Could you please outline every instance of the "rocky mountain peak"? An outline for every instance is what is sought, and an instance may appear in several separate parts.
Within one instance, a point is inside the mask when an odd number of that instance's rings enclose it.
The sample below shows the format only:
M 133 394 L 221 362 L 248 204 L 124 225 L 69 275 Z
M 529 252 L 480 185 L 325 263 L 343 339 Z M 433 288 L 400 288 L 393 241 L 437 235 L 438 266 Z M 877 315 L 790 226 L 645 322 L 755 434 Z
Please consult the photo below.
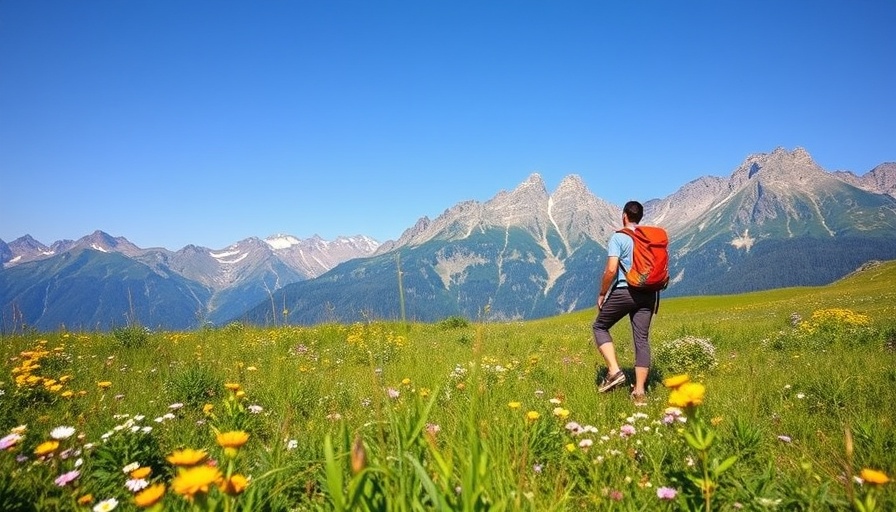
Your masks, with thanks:
M 748 156 L 742 164 L 732 174 L 730 182 L 733 188 L 737 188 L 752 180 L 757 180 L 766 184 L 797 181 L 809 183 L 817 179 L 825 180 L 831 178 L 830 174 L 825 171 L 816 163 L 805 149 L 797 147 L 792 152 L 780 147 L 769 153 L 761 153 Z

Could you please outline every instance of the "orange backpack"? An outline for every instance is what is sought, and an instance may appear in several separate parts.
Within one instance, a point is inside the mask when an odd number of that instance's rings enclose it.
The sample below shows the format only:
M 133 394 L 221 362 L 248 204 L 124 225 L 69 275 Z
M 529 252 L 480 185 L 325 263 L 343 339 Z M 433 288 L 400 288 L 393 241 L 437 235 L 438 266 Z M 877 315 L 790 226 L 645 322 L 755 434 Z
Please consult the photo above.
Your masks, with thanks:
M 628 286 L 640 289 L 656 291 L 665 289 L 669 283 L 668 264 L 668 235 L 663 228 L 652 226 L 638 226 L 635 230 L 623 229 L 616 231 L 632 237 L 634 243 L 631 268 L 622 267 Z

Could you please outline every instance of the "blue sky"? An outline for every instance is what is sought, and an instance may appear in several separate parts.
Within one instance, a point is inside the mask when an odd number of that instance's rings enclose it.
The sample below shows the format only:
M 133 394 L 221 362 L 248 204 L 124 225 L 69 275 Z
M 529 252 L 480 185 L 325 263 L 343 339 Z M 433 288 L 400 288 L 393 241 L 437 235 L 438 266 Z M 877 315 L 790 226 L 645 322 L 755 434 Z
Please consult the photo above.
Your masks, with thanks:
M 567 174 L 579 174 L 594 194 L 613 203 L 666 196 L 700 175 L 728 176 L 749 154 L 804 147 L 824 169 L 862 173 L 896 157 L 896 49 L 892 38 L 896 9 L 894 1 L 557 1 L 203 1 L 22 1 L 0 1 L 0 239 L 9 242 L 27 233 L 47 244 L 59 239 L 75 239 L 99 229 L 146 247 L 179 249 L 190 243 L 217 249 L 247 237 L 287 233 L 301 238 L 364 234 L 382 241 L 394 239 L 424 215 L 434 218 L 461 200 L 487 200 L 539 171 L 551 192 Z

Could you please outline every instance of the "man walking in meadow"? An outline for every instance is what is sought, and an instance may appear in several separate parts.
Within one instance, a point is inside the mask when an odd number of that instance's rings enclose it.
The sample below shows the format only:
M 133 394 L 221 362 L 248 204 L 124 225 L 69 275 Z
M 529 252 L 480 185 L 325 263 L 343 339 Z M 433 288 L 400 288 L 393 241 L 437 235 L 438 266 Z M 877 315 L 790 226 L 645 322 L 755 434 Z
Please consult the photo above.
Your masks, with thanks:
M 664 288 L 668 280 L 666 248 L 668 240 L 663 229 L 654 227 L 638 227 L 643 215 L 643 207 L 638 201 L 628 201 L 623 208 L 622 220 L 623 228 L 612 235 L 608 244 L 608 258 L 601 280 L 599 295 L 597 301 L 598 315 L 593 324 L 594 340 L 607 365 L 607 373 L 597 386 L 600 393 L 607 392 L 625 383 L 626 378 L 617 361 L 615 348 L 609 329 L 625 316 L 629 316 L 633 335 L 635 359 L 634 364 L 635 381 L 631 396 L 639 406 L 644 403 L 645 385 L 647 380 L 651 359 L 649 340 L 649 328 L 658 303 L 660 289 Z M 655 258 L 649 253 L 655 249 L 659 255 Z M 640 252 L 635 256 L 636 249 Z

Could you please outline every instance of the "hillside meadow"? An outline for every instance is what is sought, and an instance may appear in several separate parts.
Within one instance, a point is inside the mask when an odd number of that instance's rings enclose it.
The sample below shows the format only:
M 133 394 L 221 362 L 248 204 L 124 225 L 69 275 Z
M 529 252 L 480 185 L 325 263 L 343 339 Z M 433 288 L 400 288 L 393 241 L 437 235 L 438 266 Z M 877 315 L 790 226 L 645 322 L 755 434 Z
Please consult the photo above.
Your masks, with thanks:
M 0 338 L 0 510 L 554 510 L 895 510 L 896 498 L 890 478 L 896 474 L 896 261 L 871 266 L 829 286 L 785 289 L 741 295 L 663 299 L 652 329 L 654 363 L 646 406 L 636 407 L 624 388 L 602 395 L 594 389 L 598 355 L 590 337 L 594 309 L 528 322 L 491 322 L 487 310 L 477 319 L 450 318 L 431 324 L 372 321 L 348 325 L 254 327 L 237 324 L 188 332 L 151 332 L 136 326 L 110 332 L 24 332 Z M 631 373 L 632 353 L 630 329 L 625 321 L 613 329 L 621 362 Z

